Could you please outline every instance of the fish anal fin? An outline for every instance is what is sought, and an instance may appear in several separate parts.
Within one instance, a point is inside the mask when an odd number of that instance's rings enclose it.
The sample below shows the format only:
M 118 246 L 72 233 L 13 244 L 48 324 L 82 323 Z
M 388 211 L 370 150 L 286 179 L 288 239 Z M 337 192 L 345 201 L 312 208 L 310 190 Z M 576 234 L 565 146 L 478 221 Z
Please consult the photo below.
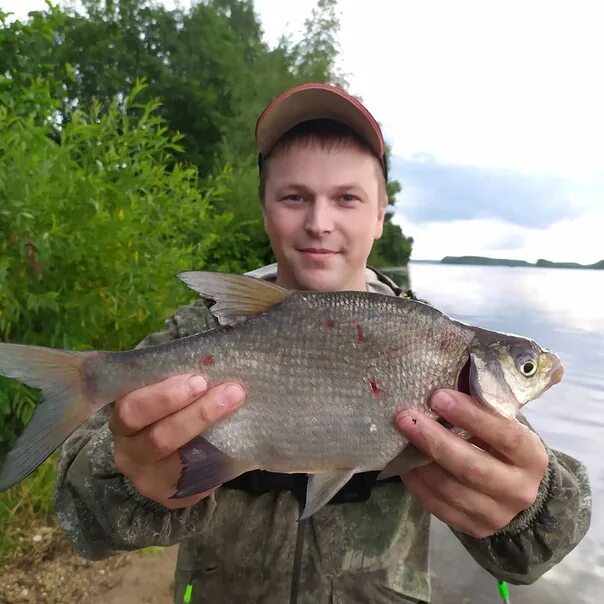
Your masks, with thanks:
M 376 480 L 383 480 L 395 476 L 400 476 L 418 467 L 431 463 L 433 460 L 422 451 L 410 443 L 406 448 L 389 462 L 378 476 Z
M 355 472 L 351 470 L 337 470 L 335 471 L 310 475 L 307 488 L 306 503 L 299 520 L 305 520 L 311 516 L 327 504 L 349 480 Z
M 178 274 L 179 278 L 192 289 L 205 297 L 215 300 L 215 304 L 210 309 L 211 313 L 218 319 L 221 325 L 232 325 L 250 316 L 260 314 L 283 301 L 290 295 L 290 291 L 278 285 L 256 278 L 248 276 L 206 271 L 189 271 Z
M 251 469 L 221 451 L 200 435 L 179 449 L 181 464 L 181 473 L 176 490 L 170 499 L 178 499 L 211 490 Z

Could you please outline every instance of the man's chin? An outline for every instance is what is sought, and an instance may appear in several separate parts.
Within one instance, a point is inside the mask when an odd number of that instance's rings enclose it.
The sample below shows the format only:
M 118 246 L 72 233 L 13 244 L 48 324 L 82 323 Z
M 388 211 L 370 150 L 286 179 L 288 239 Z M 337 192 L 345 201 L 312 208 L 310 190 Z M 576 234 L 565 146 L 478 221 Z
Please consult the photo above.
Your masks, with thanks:
M 346 280 L 344 275 L 341 270 L 339 271 L 331 267 L 325 267 L 321 268 L 307 268 L 297 271 L 296 279 L 301 289 L 316 291 L 337 291 L 343 289 L 343 284 Z

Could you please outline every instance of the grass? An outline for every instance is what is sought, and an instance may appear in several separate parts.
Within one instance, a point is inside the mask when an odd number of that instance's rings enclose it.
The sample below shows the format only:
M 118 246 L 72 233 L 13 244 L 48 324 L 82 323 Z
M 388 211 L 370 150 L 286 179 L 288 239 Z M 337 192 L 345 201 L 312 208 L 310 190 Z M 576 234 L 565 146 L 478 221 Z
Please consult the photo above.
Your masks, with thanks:
M 142 557 L 155 555 L 160 553 L 164 551 L 165 547 L 161 546 L 148 546 L 148 547 L 137 550 L 137 554 Z
M 55 462 L 53 456 L 24 481 L 6 492 L 0 494 L 0 565 L 6 559 L 10 558 L 24 547 L 25 535 L 30 535 L 33 527 L 41 526 L 56 527 L 57 523 L 54 510 L 53 495 L 55 480 Z
M 53 499 L 55 483 L 55 455 L 20 484 L 5 492 L 0 494 L 0 566 L 6 561 L 13 559 L 19 556 L 27 555 L 27 550 L 31 547 L 32 533 L 36 533 L 43 527 L 47 527 L 55 534 L 61 534 L 56 518 Z M 138 551 L 139 556 L 151 556 L 162 552 L 166 548 L 159 546 L 149 546 Z

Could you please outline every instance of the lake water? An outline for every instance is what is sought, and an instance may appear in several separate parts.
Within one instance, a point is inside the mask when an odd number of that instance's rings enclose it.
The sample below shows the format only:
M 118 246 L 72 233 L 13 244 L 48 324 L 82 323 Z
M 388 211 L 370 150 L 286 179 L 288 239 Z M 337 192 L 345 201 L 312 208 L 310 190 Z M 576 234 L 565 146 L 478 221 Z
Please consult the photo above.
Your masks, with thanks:
M 410 285 L 417 295 L 457 319 L 492 329 L 525 335 L 558 353 L 565 368 L 564 380 L 525 408 L 526 416 L 548 445 L 580 459 L 588 468 L 593 494 L 593 511 L 591 527 L 585 538 L 564 560 L 531 586 L 511 587 L 512 604 L 598 604 L 604 601 L 604 271 L 528 268 L 489 267 L 411 263 L 409 271 Z M 495 580 L 477 565 L 445 526 L 437 521 L 434 526 L 432 544 L 433 604 L 484 604 L 500 602 Z

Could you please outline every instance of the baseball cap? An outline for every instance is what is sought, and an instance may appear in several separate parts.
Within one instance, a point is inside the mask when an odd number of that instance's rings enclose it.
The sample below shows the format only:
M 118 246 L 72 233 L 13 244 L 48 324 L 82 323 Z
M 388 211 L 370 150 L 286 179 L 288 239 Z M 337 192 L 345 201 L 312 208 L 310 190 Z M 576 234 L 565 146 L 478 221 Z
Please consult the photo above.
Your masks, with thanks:
M 363 104 L 340 88 L 322 83 L 306 83 L 286 90 L 269 103 L 258 119 L 255 132 L 259 164 L 261 165 L 262 157 L 267 155 L 282 136 L 293 127 L 305 121 L 317 119 L 330 119 L 348 126 L 366 143 L 379 160 L 386 176 L 385 146 L 381 130 L 377 122 Z

